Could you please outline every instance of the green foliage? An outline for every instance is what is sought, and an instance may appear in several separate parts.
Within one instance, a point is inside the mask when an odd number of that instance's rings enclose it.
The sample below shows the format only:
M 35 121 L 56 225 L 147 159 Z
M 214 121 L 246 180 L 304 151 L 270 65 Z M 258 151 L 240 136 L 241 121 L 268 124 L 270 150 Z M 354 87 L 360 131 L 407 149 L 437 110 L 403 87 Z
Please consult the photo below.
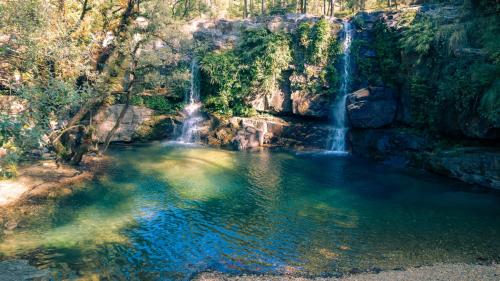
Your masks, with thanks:
M 159 113 L 164 114 L 169 114 L 173 113 L 183 107 L 181 103 L 174 103 L 170 101 L 165 97 L 163 96 L 158 95 L 156 96 L 147 96 L 143 97 L 145 107 L 146 106 L 147 107 L 155 110 Z
M 331 27 L 329 22 L 323 18 L 316 23 L 308 22 L 302 22 L 299 26 L 297 32 L 297 39 L 300 50 L 298 51 L 304 53 L 305 63 L 315 65 L 324 65 L 327 63 L 329 56 L 329 49 L 332 45 Z
M 400 64 L 401 64 L 400 55 L 399 49 L 397 45 L 398 39 L 398 35 L 395 31 L 390 29 L 385 25 L 379 22 L 374 27 L 375 36 L 374 45 L 376 56 L 376 62 L 380 70 L 379 74 L 384 82 L 389 85 L 394 86 L 397 82 Z
M 422 16 L 415 19 L 410 28 L 404 31 L 403 35 L 401 39 L 401 46 L 403 51 L 407 53 L 415 53 L 420 56 L 424 56 L 428 54 L 431 49 L 433 43 L 435 39 L 435 35 L 437 34 L 435 24 L 429 17 Z
M 26 114 L 20 115 L 9 115 L 0 113 L 0 153 L 6 153 L 6 155 L 0 158 L 0 178 L 8 178 L 16 176 L 16 166 L 21 157 L 24 152 L 29 151 L 40 146 L 41 138 L 44 131 L 40 130 L 37 126 L 33 125 L 31 121 Z
M 202 93 L 204 94 L 205 106 L 210 111 L 225 115 L 250 115 L 254 113 L 245 102 L 245 98 L 254 93 L 268 94 L 277 89 L 282 78 L 283 71 L 287 69 L 292 60 L 289 37 L 282 33 L 272 33 L 264 28 L 244 30 L 240 44 L 233 50 L 219 52 L 219 51 L 208 53 L 201 59 L 202 81 Z
M 224 115 L 234 115 L 233 109 L 236 104 L 241 104 L 243 99 L 242 94 L 240 80 L 240 74 L 241 66 L 238 58 L 233 50 L 229 51 L 207 53 L 201 61 L 202 81 L 202 91 L 204 95 L 204 107 L 210 111 Z
M 486 91 L 481 99 L 480 104 L 479 111 L 483 117 L 499 127 L 500 123 L 500 80 L 496 80 L 492 86 Z
M 417 15 L 414 20 L 403 33 L 400 41 L 403 52 L 409 62 L 401 66 L 410 78 L 410 92 L 412 99 L 412 111 L 416 122 L 426 128 L 436 129 L 441 121 L 446 118 L 448 112 L 456 112 L 456 120 L 464 120 L 473 116 L 481 116 L 494 123 L 499 121 L 498 106 L 498 77 L 500 77 L 500 65 L 498 59 L 498 50 L 493 47 L 499 45 L 497 35 L 492 34 L 498 31 L 498 27 L 482 28 L 481 32 L 477 32 L 480 23 L 489 22 L 498 22 L 498 19 L 465 13 L 453 23 L 440 24 L 441 17 L 431 17 L 423 15 Z
M 328 61 L 329 48 L 331 45 L 331 29 L 330 25 L 326 19 L 322 18 L 314 25 L 311 31 L 311 47 L 309 51 L 309 61 L 315 64 L 319 65 L 323 65 Z
M 278 87 L 278 83 L 281 78 L 281 73 L 288 67 L 292 60 L 290 45 L 290 40 L 288 35 L 284 33 L 274 33 L 262 28 L 256 29 L 246 29 L 243 33 L 241 42 L 236 51 L 241 58 L 242 63 L 246 66 L 242 69 L 250 85 L 250 91 L 259 91 L 262 93 L 268 93 L 274 90 Z
M 72 110 L 79 106 L 92 95 L 91 89 L 87 87 L 78 88 L 70 81 L 66 82 L 58 79 L 50 79 L 46 84 L 34 85 L 33 86 L 27 85 L 20 88 L 17 93 L 18 96 L 30 102 L 30 105 L 32 109 L 30 118 L 34 119 L 38 127 L 44 129 L 48 129 L 50 118 L 55 116 L 64 117 L 68 116 Z
M 137 96 L 132 96 L 130 103 L 131 105 L 142 106 L 155 110 L 158 114 L 171 114 L 176 112 L 177 110 L 181 109 L 183 104 L 180 102 L 175 102 L 171 100 L 165 96 L 160 95 L 148 96 L 141 96 L 135 95 Z
M 327 92 L 333 95 L 337 92 L 338 86 L 338 77 L 336 67 L 340 53 L 340 45 L 337 39 L 332 36 L 332 26 L 326 19 L 322 18 L 316 23 L 305 21 L 298 26 L 296 34 L 293 39 L 294 47 L 294 58 L 295 70 L 291 80 L 291 86 L 294 91 L 304 91 L 313 94 L 317 94 Z
M 437 99 L 433 99 L 429 98 L 429 93 L 431 89 L 428 82 L 424 78 L 417 75 L 412 75 L 409 80 L 409 91 L 412 98 L 412 110 L 413 118 L 415 123 L 423 125 L 428 124 L 435 124 L 435 117 L 437 105 L 438 104 Z

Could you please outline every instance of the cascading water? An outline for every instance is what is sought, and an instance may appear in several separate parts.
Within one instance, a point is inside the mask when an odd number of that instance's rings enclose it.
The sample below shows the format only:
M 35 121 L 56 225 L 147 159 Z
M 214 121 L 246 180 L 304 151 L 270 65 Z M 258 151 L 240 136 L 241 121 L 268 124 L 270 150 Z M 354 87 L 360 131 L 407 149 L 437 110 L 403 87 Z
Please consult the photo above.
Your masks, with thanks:
M 346 99 L 349 89 L 350 91 L 351 69 L 351 65 L 350 48 L 352 40 L 352 36 L 353 30 L 350 22 L 346 20 L 343 23 L 344 32 L 345 36 L 343 42 L 343 52 L 341 84 L 338 96 L 332 108 L 332 120 L 333 130 L 330 150 L 334 152 L 343 153 L 347 153 L 346 142 L 346 136 L 348 129 L 346 117 L 347 114 L 346 109 Z
M 198 141 L 199 137 L 198 131 L 199 129 L 199 124 L 203 119 L 200 110 L 201 106 L 200 97 L 200 72 L 198 62 L 193 58 L 191 65 L 191 69 L 190 90 L 185 99 L 187 104 L 184 109 L 184 113 L 186 117 L 183 123 L 181 135 L 178 140 L 179 142 L 186 143 L 193 143 Z

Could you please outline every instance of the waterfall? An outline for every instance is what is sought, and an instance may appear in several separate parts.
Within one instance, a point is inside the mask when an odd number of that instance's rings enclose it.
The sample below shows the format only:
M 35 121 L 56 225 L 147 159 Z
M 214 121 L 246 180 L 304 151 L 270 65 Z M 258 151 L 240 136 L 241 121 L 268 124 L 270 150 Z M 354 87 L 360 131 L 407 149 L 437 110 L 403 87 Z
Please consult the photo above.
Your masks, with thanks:
M 333 130 L 330 150 L 334 152 L 347 153 L 346 141 L 346 137 L 348 130 L 346 106 L 346 100 L 349 89 L 350 91 L 351 71 L 351 63 L 350 48 L 352 40 L 353 31 L 351 23 L 346 20 L 343 22 L 344 34 L 343 47 L 342 72 L 340 88 L 336 99 L 332 107 L 332 120 Z
M 198 124 L 204 120 L 200 111 L 201 106 L 200 97 L 200 72 L 198 63 L 196 59 L 193 59 L 191 65 L 190 91 L 187 93 L 185 98 L 186 104 L 183 111 L 184 111 L 185 118 L 183 123 L 181 136 L 178 139 L 179 142 L 186 143 L 193 143 L 199 140 L 198 130 L 199 130 Z

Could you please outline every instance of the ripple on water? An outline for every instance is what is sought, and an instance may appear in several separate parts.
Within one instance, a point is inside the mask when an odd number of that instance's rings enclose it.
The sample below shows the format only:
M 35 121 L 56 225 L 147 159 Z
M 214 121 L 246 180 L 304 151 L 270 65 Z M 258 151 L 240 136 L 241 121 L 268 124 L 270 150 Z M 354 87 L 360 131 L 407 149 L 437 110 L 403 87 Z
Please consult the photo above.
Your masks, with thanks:
M 439 262 L 473 262 L 477 259 L 498 259 L 500 246 L 500 195 L 490 192 L 469 192 L 466 187 L 456 182 L 419 172 L 382 166 L 348 156 L 261 151 L 255 153 L 215 150 L 207 148 L 165 145 L 152 145 L 111 151 L 116 163 L 106 175 L 67 198 L 48 204 L 45 212 L 23 224 L 11 234 L 3 235 L 0 242 L 2 258 L 29 258 L 33 264 L 58 272 L 60 279 L 82 276 L 114 279 L 121 278 L 149 280 L 188 279 L 198 272 L 210 269 L 232 273 L 253 272 L 257 273 L 328 274 L 358 269 L 406 267 Z

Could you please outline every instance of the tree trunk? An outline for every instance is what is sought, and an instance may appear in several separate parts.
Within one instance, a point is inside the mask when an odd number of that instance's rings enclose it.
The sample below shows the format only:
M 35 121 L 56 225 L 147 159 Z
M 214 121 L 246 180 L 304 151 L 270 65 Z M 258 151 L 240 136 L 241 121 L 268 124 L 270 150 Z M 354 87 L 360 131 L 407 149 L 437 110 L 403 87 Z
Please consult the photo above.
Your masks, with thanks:
M 106 93 L 97 96 L 91 100 L 87 101 L 77 112 L 70 120 L 66 126 L 66 128 L 72 127 L 78 124 L 87 114 L 90 110 L 102 102 L 107 94 Z M 140 0 L 128 0 L 126 8 L 121 17 L 120 22 L 118 26 L 115 31 L 117 35 L 116 41 L 120 42 L 124 39 L 123 33 L 126 31 L 133 13 L 133 9 L 135 5 Z M 116 49 L 116 44 L 113 44 L 111 48 L 103 49 L 98 57 L 97 62 L 95 66 L 96 71 L 101 75 L 104 70 L 106 65 L 111 55 Z M 57 153 L 61 153 L 60 152 L 65 149 L 63 144 L 64 140 L 62 142 L 58 139 L 54 141 L 53 145 Z M 86 7 L 87 0 L 84 3 L 84 10 Z M 82 16 L 86 15 L 82 10 Z M 64 135 L 62 138 L 64 139 Z
M 130 79 L 125 87 L 126 100 L 124 106 L 119 115 L 113 127 L 107 135 L 105 140 L 103 150 L 102 148 L 101 153 L 104 153 L 107 149 L 111 140 L 111 139 L 116 131 L 119 127 L 129 107 L 131 98 L 131 89 L 133 84 L 135 80 L 134 74 L 130 74 Z
M 330 5 L 329 16 L 331 19 L 334 15 L 334 10 L 335 0 L 330 0 Z
M 243 15 L 244 18 L 248 18 L 248 0 L 244 0 Z
M 264 15 L 265 13 L 265 0 L 261 0 L 261 14 Z

